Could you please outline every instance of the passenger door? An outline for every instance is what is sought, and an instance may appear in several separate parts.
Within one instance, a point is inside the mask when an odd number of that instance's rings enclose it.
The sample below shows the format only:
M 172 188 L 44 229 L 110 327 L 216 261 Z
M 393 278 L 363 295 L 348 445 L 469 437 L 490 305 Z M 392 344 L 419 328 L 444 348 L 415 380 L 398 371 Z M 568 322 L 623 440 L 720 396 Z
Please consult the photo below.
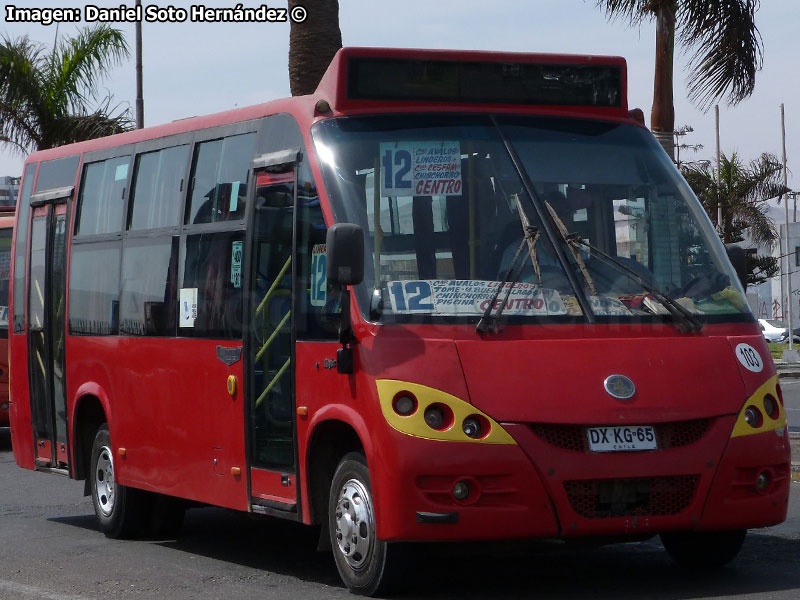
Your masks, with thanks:
M 71 195 L 72 188 L 33 195 L 31 205 L 35 207 L 32 218 L 29 268 L 28 305 L 28 330 L 30 397 L 35 445 L 35 463 L 38 467 L 69 471 L 69 462 L 65 383 L 66 237 L 67 209 L 65 202 Z
M 249 325 L 247 334 L 249 407 L 251 502 L 253 510 L 264 512 L 278 510 L 287 513 L 296 513 L 296 469 L 293 347 L 292 288 L 293 274 L 292 253 L 296 172 L 290 164 L 287 171 L 276 173 L 264 169 L 255 171 L 255 201 L 250 253 L 250 282 Z

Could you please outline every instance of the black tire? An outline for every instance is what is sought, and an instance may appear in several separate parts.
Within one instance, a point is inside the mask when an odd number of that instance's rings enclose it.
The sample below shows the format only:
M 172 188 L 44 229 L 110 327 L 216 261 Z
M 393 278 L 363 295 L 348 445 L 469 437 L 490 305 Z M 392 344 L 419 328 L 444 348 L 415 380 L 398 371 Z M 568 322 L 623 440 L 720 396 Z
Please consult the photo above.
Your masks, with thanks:
M 328 507 L 328 526 L 332 550 L 337 568 L 344 583 L 353 594 L 372 596 L 388 593 L 390 585 L 387 563 L 390 548 L 388 544 L 378 539 L 375 534 L 374 504 L 372 499 L 370 476 L 364 455 L 358 453 L 348 453 L 340 462 L 332 479 Z
M 696 532 L 682 532 L 662 533 L 660 537 L 665 549 L 674 561 L 682 567 L 697 570 L 710 570 L 723 567 L 735 558 L 741 549 L 746 536 L 747 530 L 733 530 L 731 531 Z
M 91 451 L 90 468 L 88 475 L 93 505 L 101 531 L 109 538 L 121 539 L 139 536 L 144 532 L 152 498 L 142 491 L 117 484 L 114 475 L 114 460 L 107 423 L 98 428 Z

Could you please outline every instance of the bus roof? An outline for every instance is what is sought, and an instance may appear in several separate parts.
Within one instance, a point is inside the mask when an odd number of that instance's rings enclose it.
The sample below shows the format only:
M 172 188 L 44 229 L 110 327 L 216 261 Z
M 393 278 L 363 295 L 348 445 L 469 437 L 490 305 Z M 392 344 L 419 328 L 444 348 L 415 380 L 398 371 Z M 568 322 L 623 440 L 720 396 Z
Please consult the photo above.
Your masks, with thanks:
M 475 51 L 350 47 L 339 49 L 313 95 L 283 99 L 209 115 L 177 120 L 169 123 L 40 151 L 33 153 L 25 162 L 40 162 L 258 118 L 285 111 L 308 120 L 351 113 L 424 110 L 493 110 L 567 114 L 628 120 L 626 63 L 623 57 L 606 56 Z

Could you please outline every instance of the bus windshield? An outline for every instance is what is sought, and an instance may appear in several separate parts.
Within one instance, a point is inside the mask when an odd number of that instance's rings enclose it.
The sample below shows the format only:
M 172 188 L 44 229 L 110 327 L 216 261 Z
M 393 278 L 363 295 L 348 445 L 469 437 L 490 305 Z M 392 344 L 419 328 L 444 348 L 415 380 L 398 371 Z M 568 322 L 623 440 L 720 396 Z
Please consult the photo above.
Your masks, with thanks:
M 512 320 L 549 319 L 575 321 L 588 309 L 597 317 L 663 319 L 671 312 L 645 288 L 658 290 L 703 320 L 751 319 L 742 290 L 705 213 L 667 157 L 649 133 L 638 126 L 601 121 L 547 117 L 438 115 L 350 117 L 325 120 L 314 125 L 313 136 L 336 220 L 357 223 L 365 232 L 365 279 L 355 291 L 370 320 L 383 322 L 462 317 L 478 318 L 492 301 Z M 506 289 L 495 293 L 506 279 Z

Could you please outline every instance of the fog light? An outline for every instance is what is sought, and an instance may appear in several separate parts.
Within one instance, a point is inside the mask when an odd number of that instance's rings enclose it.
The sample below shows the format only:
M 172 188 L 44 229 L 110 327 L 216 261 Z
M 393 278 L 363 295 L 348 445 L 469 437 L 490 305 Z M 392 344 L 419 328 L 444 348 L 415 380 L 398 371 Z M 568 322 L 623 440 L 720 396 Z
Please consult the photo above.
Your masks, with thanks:
M 394 411 L 401 416 L 408 416 L 414 413 L 417 408 L 417 400 L 412 396 L 404 393 L 397 396 L 394 401 Z
M 771 482 L 771 477 L 769 471 L 762 471 L 757 475 L 755 484 L 758 491 L 763 492 L 768 488 Z
M 452 493 L 453 497 L 457 500 L 462 501 L 466 499 L 470 494 L 470 488 L 469 484 L 465 481 L 459 481 L 453 486 Z
M 764 408 L 767 415 L 773 420 L 778 418 L 780 413 L 777 401 L 770 395 L 766 395 L 764 399 Z
M 752 427 L 757 428 L 761 425 L 762 419 L 760 411 L 754 406 L 751 406 L 746 409 L 744 414 L 746 423 Z

